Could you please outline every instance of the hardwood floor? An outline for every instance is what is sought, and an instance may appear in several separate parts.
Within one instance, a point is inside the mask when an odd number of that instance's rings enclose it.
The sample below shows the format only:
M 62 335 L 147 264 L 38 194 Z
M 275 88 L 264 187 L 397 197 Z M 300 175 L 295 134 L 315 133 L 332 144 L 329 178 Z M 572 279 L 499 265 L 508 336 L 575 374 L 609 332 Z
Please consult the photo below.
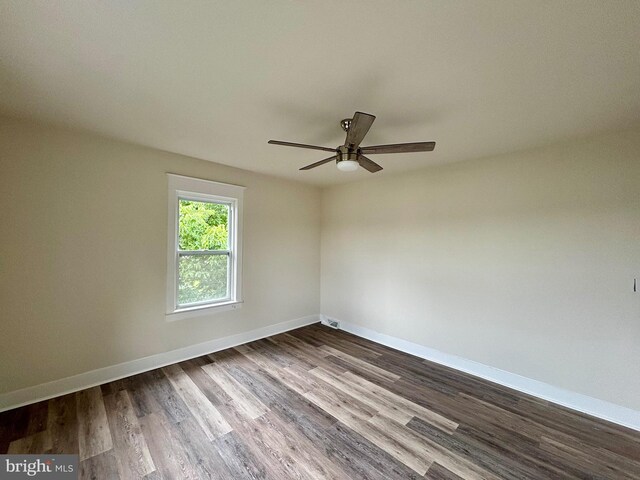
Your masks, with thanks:
M 575 412 L 462 373 L 323 326 L 314 325 L 280 335 L 0 414 L 0 453 L 79 453 L 82 479 L 320 479 L 561 479 L 640 478 L 640 433 Z

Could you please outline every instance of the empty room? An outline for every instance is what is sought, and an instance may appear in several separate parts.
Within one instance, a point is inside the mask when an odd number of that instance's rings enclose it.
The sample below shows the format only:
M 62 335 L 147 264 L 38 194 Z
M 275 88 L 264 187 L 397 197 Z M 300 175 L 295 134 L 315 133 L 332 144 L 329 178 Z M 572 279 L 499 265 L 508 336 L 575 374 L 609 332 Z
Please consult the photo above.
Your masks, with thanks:
M 110 0 L 0 0 L 0 479 L 192 480 L 205 479 L 393 480 L 408 479 L 640 479 L 640 2 L 636 0 L 356 0 L 352 1 Z

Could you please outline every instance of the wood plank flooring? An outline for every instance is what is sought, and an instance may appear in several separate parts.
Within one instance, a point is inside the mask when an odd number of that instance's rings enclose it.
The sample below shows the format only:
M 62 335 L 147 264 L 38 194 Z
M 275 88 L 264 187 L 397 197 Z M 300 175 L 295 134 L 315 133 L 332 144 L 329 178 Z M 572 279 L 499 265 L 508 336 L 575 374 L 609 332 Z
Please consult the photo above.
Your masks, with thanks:
M 318 324 L 290 332 L 0 414 L 0 453 L 78 453 L 81 461 L 80 477 L 84 479 L 387 479 L 640 479 L 640 433 L 584 415 Z

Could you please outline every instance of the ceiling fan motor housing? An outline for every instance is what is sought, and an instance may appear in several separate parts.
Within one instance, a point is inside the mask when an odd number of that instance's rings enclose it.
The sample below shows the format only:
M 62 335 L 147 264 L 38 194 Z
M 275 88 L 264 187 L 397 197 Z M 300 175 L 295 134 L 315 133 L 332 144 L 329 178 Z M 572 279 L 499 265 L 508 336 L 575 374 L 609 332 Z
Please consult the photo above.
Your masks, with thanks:
M 346 160 L 353 161 L 357 161 L 358 152 L 345 146 L 338 146 L 336 155 L 337 157 L 337 162 L 346 161 Z

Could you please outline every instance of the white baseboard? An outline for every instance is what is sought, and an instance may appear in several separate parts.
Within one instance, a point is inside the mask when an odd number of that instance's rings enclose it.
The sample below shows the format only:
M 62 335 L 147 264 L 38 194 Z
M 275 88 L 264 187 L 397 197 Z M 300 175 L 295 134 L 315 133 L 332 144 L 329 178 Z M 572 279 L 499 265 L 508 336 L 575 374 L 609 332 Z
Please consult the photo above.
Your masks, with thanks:
M 632 409 L 560 388 L 535 380 L 460 357 L 444 353 L 428 347 L 377 332 L 373 330 L 340 320 L 340 329 L 358 336 L 412 355 L 435 362 L 516 390 L 593 416 L 640 431 L 640 412 Z M 322 315 L 311 315 L 250 331 L 115 365 L 94 370 L 58 380 L 6 393 L 0 394 L 0 412 L 77 391 L 193 358 L 291 330 L 321 321 L 326 324 L 326 318 Z
M 119 379 L 222 350 L 315 323 L 320 321 L 320 315 L 308 316 L 264 327 L 254 330 L 150 356 L 90 371 L 69 377 L 14 391 L 0 394 L 0 412 L 88 388 Z
M 553 386 L 549 384 L 453 355 L 447 354 L 431 348 L 377 332 L 373 330 L 350 323 L 339 320 L 340 329 L 358 336 L 395 349 L 493 382 L 580 412 L 584 413 L 636 430 L 640 431 L 640 412 L 629 408 Z M 320 315 L 322 323 L 326 325 L 326 316 Z

